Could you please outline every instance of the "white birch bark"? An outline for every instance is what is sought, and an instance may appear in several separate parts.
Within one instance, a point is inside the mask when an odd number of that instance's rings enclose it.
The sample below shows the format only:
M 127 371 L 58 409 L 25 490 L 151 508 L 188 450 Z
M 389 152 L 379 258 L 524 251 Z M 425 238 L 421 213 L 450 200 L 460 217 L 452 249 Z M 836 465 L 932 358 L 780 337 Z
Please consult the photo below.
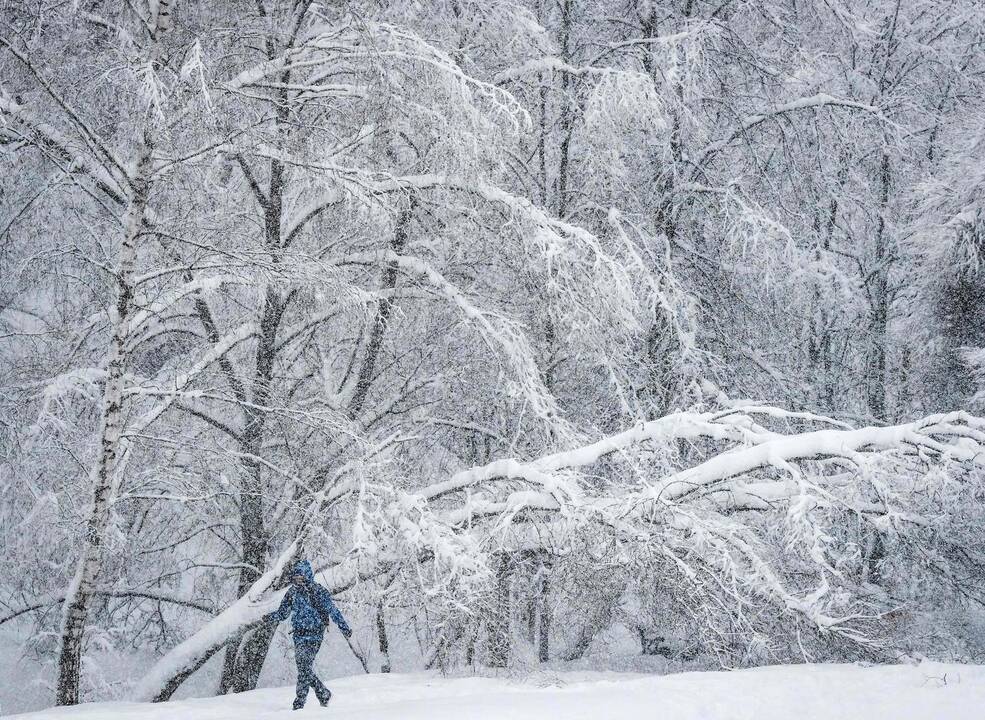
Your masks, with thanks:
M 133 282 L 139 241 L 150 189 L 152 147 L 149 135 L 145 133 L 138 146 L 136 168 L 133 180 L 133 194 L 127 208 L 124 221 L 124 236 L 118 259 L 116 300 L 110 311 L 112 334 L 107 361 L 107 376 L 102 402 L 102 427 L 98 460 L 91 473 L 93 501 L 82 542 L 82 551 L 75 577 L 67 593 L 62 626 L 57 701 L 60 706 L 79 703 L 80 671 L 83 638 L 90 602 L 96 589 L 103 561 L 104 536 L 109 523 L 112 500 L 125 465 L 129 443 L 123 436 L 125 417 L 124 383 L 127 367 L 126 350 L 133 307 Z

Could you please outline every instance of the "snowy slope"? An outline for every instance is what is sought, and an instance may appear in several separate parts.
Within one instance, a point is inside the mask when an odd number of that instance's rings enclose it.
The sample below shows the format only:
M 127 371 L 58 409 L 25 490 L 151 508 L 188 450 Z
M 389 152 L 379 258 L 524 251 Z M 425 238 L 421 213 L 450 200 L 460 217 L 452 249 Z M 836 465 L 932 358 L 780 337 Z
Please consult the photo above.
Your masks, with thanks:
M 782 666 L 734 672 L 695 673 L 645 677 L 620 674 L 586 673 L 537 674 L 524 681 L 474 677 L 453 679 L 432 675 L 378 675 L 343 678 L 329 683 L 335 694 L 329 711 L 322 710 L 313 699 L 301 714 L 290 711 L 291 688 L 265 689 L 230 697 L 188 700 L 156 705 L 132 703 L 100 703 L 12 716 L 26 720 L 282 720 L 329 716 L 335 720 L 651 720 L 975 720 L 985 717 L 985 667 L 926 663 L 919 666 L 861 667 L 846 665 Z

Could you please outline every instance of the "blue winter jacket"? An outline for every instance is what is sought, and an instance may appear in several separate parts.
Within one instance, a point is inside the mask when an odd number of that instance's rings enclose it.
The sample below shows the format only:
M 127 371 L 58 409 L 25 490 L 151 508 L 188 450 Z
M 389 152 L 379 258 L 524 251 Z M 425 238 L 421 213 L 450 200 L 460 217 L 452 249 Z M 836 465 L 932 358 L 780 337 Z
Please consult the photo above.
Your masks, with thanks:
M 327 623 L 325 616 L 331 618 L 346 636 L 351 632 L 341 613 L 335 605 L 328 590 L 315 582 L 311 565 L 306 559 L 295 565 L 294 574 L 305 576 L 306 584 L 303 589 L 293 585 L 285 595 L 278 609 L 263 618 L 269 622 L 281 622 L 291 615 L 293 632 L 295 639 L 320 637 Z

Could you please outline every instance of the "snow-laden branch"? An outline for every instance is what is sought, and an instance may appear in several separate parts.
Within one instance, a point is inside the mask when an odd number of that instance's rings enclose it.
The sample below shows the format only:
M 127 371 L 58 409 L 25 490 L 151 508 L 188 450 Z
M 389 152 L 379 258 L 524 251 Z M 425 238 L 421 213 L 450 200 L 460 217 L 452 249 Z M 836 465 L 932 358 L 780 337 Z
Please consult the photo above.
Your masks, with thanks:
M 167 387 L 153 387 L 147 386 L 126 388 L 126 394 L 130 396 L 158 396 L 163 395 L 164 399 L 146 411 L 132 422 L 127 429 L 126 435 L 131 436 L 139 435 L 170 409 L 179 400 L 184 397 L 189 397 L 185 391 L 201 374 L 217 363 L 238 345 L 253 337 L 257 331 L 256 323 L 244 323 L 238 328 L 226 334 L 199 356 L 187 370 L 173 379 L 173 384 Z
M 160 315 L 180 301 L 192 295 L 214 292 L 225 285 L 246 285 L 252 282 L 250 278 L 237 275 L 225 274 L 195 279 L 168 291 L 152 301 L 144 305 L 131 316 L 127 335 L 133 335 L 148 321 Z
M 593 444 L 524 462 L 508 458 L 462 472 L 419 491 L 419 503 L 433 507 L 439 522 L 466 532 L 503 533 L 516 517 L 539 523 L 537 516 L 557 516 L 584 529 L 596 525 L 630 546 L 646 547 L 655 542 L 709 558 L 705 561 L 729 570 L 732 583 L 804 617 L 822 631 L 835 632 L 862 643 L 866 638 L 854 625 L 857 615 L 839 610 L 844 600 L 832 600 L 839 574 L 827 560 L 829 553 L 838 554 L 826 524 L 831 512 L 865 516 L 878 527 L 929 527 L 946 508 L 923 514 L 913 511 L 920 502 L 907 500 L 909 492 L 921 497 L 936 483 L 945 488 L 952 477 L 963 476 L 981 484 L 985 467 L 985 420 L 960 412 L 934 416 L 897 426 L 787 432 L 763 429 L 751 414 L 803 424 L 805 418 L 773 408 L 750 406 L 749 416 L 736 407 L 727 412 L 678 413 L 605 438 Z M 789 585 L 761 532 L 775 526 L 788 526 L 792 544 L 801 547 L 820 584 L 808 591 Z M 677 472 L 663 473 L 681 440 L 705 449 L 706 459 Z M 610 483 L 600 487 L 577 472 L 609 456 Z M 750 510 L 771 519 L 747 524 L 731 513 Z M 828 418 L 807 416 L 811 424 L 831 424 Z
M 849 109 L 872 114 L 877 114 L 880 110 L 874 106 L 843 98 L 836 97 L 826 93 L 819 93 L 812 96 L 800 98 L 777 106 L 768 111 L 758 114 L 749 115 L 742 119 L 739 124 L 728 137 L 710 143 L 696 153 L 693 159 L 694 163 L 699 166 L 703 164 L 718 152 L 757 126 L 767 121 L 787 114 L 809 109 L 828 107 Z
M 616 214 L 610 219 L 617 231 L 605 238 L 550 214 L 527 199 L 481 179 L 441 173 L 397 176 L 291 157 L 269 148 L 270 158 L 322 173 L 353 197 L 369 205 L 387 207 L 393 194 L 433 193 L 455 204 L 457 195 L 468 195 L 509 218 L 521 254 L 544 280 L 543 294 L 552 301 L 558 315 L 554 329 L 560 334 L 578 334 L 582 343 L 591 346 L 592 358 L 611 372 L 611 382 L 619 387 L 628 385 L 625 369 L 639 337 L 651 329 L 655 318 L 663 318 L 685 353 L 693 347 L 693 335 L 688 314 L 689 300 L 673 280 L 659 267 L 641 257 L 638 244 L 619 228 Z M 544 417 L 556 417 L 549 404 L 536 401 L 532 408 Z M 465 309 L 454 289 L 439 281 L 435 287 L 446 287 L 449 299 Z M 521 333 L 514 345 L 518 350 L 524 341 Z M 539 390 L 532 397 L 545 396 Z
M 344 96 L 361 97 L 367 90 L 358 84 L 338 84 L 338 75 L 353 75 L 361 71 L 370 71 L 381 63 L 391 63 L 436 72 L 490 102 L 505 116 L 517 124 L 530 125 L 528 112 L 508 91 L 465 73 L 449 54 L 408 30 L 382 22 L 366 21 L 357 24 L 321 24 L 310 27 L 298 45 L 289 48 L 280 55 L 242 71 L 226 82 L 226 88 L 233 92 L 246 92 L 251 88 L 278 87 L 277 83 L 271 83 L 268 78 L 290 73 L 296 76 L 305 71 L 313 71 L 313 77 L 286 85 L 280 84 L 279 89 L 293 92 L 301 99 Z
M 283 223 L 282 233 L 285 247 L 290 247 L 309 222 L 315 219 L 329 208 L 340 203 L 345 198 L 341 192 L 333 190 L 322 194 L 313 200 L 302 206 L 294 209 L 285 219 Z
M 30 58 L 16 47 L 4 36 L 0 34 L 0 45 L 4 46 L 28 71 L 35 79 L 38 84 L 62 111 L 72 124 L 97 161 L 116 177 L 129 184 L 131 179 L 123 160 L 112 147 L 106 145 L 100 136 L 81 115 L 54 87 Z
M 526 334 L 516 322 L 503 315 L 481 307 L 453 283 L 422 259 L 396 253 L 392 251 L 373 252 L 353 254 L 330 260 L 326 264 L 346 265 L 351 264 L 374 264 L 385 266 L 390 263 L 413 276 L 422 279 L 452 306 L 458 310 L 466 320 L 475 326 L 492 351 L 506 357 L 525 396 L 532 404 L 532 408 L 541 418 L 557 417 L 556 402 L 544 385 Z
M 599 63 L 606 57 L 621 50 L 643 48 L 649 50 L 655 48 L 672 48 L 688 41 L 700 38 L 710 30 L 714 31 L 714 24 L 702 24 L 688 30 L 656 37 L 636 38 L 607 44 L 587 65 L 573 65 L 555 56 L 546 56 L 529 60 L 519 65 L 500 70 L 494 77 L 494 82 L 500 84 L 531 76 L 537 76 L 545 72 L 565 73 L 577 77 L 611 74 L 625 72 Z
M 752 447 L 740 448 L 716 456 L 697 466 L 680 472 L 661 480 L 649 492 L 654 499 L 673 501 L 705 488 L 712 484 L 765 467 L 787 468 L 789 462 L 838 456 L 853 461 L 858 453 L 912 449 L 972 463 L 985 468 L 985 446 L 978 446 L 979 438 L 970 446 L 949 442 L 966 436 L 982 427 L 982 421 L 962 413 L 955 414 L 934 416 L 913 423 L 888 427 L 871 427 L 854 430 L 823 430 L 791 436 L 775 437 Z
M 854 625 L 859 615 L 844 606 L 845 589 L 833 592 L 841 577 L 828 560 L 825 548 L 835 551 L 826 525 L 830 511 L 869 516 L 874 524 L 925 527 L 933 520 L 898 505 L 910 492 L 928 496 L 929 482 L 945 484 L 960 474 L 982 483 L 985 446 L 985 420 L 962 413 L 941 414 L 894 427 L 842 428 L 832 419 L 758 405 L 739 406 L 724 411 L 678 412 L 574 448 L 527 460 L 505 458 L 465 470 L 411 492 L 352 478 L 328 484 L 313 497 L 304 516 L 304 528 L 313 528 L 324 509 L 347 498 L 357 504 L 351 557 L 323 579 L 335 591 L 403 564 L 431 563 L 432 593 L 455 593 L 468 584 L 489 581 L 488 548 L 540 547 L 547 552 L 572 527 L 582 535 L 591 528 L 615 537 L 625 551 L 647 555 L 657 548 L 685 574 L 720 573 L 715 585 L 732 589 L 739 613 L 745 596 L 773 602 L 824 631 L 865 643 L 865 634 Z M 274 604 L 273 569 L 249 593 L 164 658 L 138 689 L 141 699 L 165 699 L 181 679 Z M 808 588 L 792 585 L 762 535 L 765 529 L 785 527 L 818 585 Z M 693 449 L 693 465 L 674 472 L 682 442 Z M 518 528 L 537 524 L 537 538 L 517 536 Z M 598 466 L 604 461 L 606 482 L 599 482 Z M 760 519 L 746 524 L 736 510 Z M 867 487 L 881 499 L 866 499 Z
M 126 200 L 126 193 L 117 177 L 101 163 L 93 160 L 85 150 L 75 147 L 77 142 L 65 136 L 52 126 L 30 111 L 27 106 L 17 103 L 0 88 L 0 127 L 8 121 L 25 140 L 34 144 L 66 165 L 66 171 L 70 173 L 78 173 L 90 179 L 97 188 L 118 204 L 124 204 Z
M 529 462 L 521 462 L 514 459 L 504 459 L 457 473 L 452 478 L 429 486 L 420 492 L 425 499 L 432 500 L 479 485 L 490 480 L 518 478 L 547 487 L 553 485 L 552 474 L 560 470 L 582 468 L 596 463 L 606 455 L 620 452 L 641 444 L 657 441 L 666 443 L 671 440 L 704 438 L 737 441 L 743 438 L 742 430 L 733 424 L 711 422 L 706 416 L 687 413 L 676 413 L 605 438 L 586 446 L 545 456 Z
M 523 78 L 532 76 L 536 77 L 545 72 L 561 72 L 577 77 L 615 73 L 620 71 L 606 67 L 576 66 L 565 62 L 559 58 L 551 56 L 530 60 L 518 66 L 507 68 L 497 73 L 493 80 L 497 85 Z

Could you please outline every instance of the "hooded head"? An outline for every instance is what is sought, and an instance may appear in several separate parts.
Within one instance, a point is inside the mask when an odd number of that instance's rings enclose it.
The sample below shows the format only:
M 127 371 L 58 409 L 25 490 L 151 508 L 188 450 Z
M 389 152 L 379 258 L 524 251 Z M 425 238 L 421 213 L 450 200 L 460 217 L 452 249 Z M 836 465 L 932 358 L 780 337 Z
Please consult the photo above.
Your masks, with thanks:
M 299 575 L 303 577 L 305 581 L 310 583 L 314 581 L 313 571 L 309 561 L 305 560 L 301 560 L 295 565 L 293 575 Z

